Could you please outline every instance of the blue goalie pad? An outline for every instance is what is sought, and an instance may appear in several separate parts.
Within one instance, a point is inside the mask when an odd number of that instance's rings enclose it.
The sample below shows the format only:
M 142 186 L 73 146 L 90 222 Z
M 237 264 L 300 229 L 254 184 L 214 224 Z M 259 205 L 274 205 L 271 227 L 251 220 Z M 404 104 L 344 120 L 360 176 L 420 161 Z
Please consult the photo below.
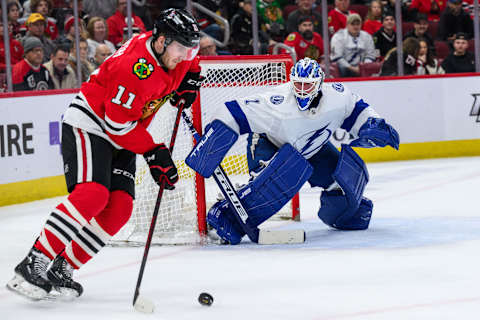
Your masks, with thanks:
M 318 214 L 321 220 L 326 224 L 340 230 L 364 230 L 368 228 L 370 222 L 373 206 L 372 201 L 365 197 L 362 197 L 359 206 L 356 211 L 349 210 L 349 205 L 346 198 L 340 190 L 336 190 L 334 191 L 323 191 L 321 197 L 321 207 Z
M 338 163 L 335 171 L 332 176 L 343 190 L 323 191 L 321 198 L 321 206 L 318 213 L 319 218 L 328 225 L 340 229 L 344 226 L 349 224 L 351 219 L 355 219 L 358 210 L 362 202 L 362 198 L 365 186 L 368 182 L 369 178 L 368 172 L 364 162 L 355 152 L 350 146 L 343 144 Z
M 294 148 L 289 144 L 284 144 L 264 168 L 256 175 L 254 179 L 237 191 L 239 197 L 249 216 L 245 222 L 252 228 L 255 228 L 280 210 L 300 189 L 309 178 L 313 172 L 313 168 L 303 156 Z M 236 221 L 227 201 L 223 200 L 216 208 L 221 208 L 222 214 L 226 214 L 227 218 L 220 221 Z M 213 206 L 207 217 L 207 222 L 215 228 L 214 224 L 219 224 L 216 212 L 212 212 Z M 238 231 L 244 229 L 237 223 L 231 227 Z M 229 230 L 231 228 L 223 226 L 224 229 Z M 243 236 L 246 233 L 242 231 Z M 224 238 L 227 241 L 232 242 Z
M 215 120 L 206 126 L 204 135 L 200 139 L 185 160 L 186 164 L 204 177 L 208 178 L 212 175 L 216 167 L 218 167 L 227 153 L 238 138 L 238 134 L 232 129 L 219 120 Z
M 377 147 L 384 147 L 388 145 L 398 150 L 400 141 L 398 132 L 382 118 L 376 118 L 370 117 L 360 128 L 358 134 L 359 138 L 353 140 L 350 144 L 350 146 L 355 147 L 362 147 L 366 148 Z
M 230 212 L 229 205 L 227 201 L 219 201 L 212 206 L 207 215 L 207 220 L 208 224 L 216 230 L 218 236 L 223 240 L 230 244 L 235 245 L 241 242 L 242 237 L 246 234 L 242 227 L 234 218 L 232 212 Z

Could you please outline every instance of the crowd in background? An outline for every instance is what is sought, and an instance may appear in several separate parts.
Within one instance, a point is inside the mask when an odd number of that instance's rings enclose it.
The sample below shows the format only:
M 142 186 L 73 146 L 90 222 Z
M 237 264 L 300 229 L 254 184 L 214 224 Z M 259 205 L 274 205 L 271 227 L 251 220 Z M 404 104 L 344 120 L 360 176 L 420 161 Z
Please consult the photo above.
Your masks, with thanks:
M 14 90 L 37 90 L 75 88 L 79 86 L 78 79 L 85 81 L 93 71 L 128 39 L 127 17 L 127 0 L 78 0 L 79 49 L 76 48 L 72 0 L 7 0 L 8 26 L 0 22 L 0 86 L 5 91 L 5 51 L 3 35 L 3 28 L 8 27 L 12 76 Z M 329 48 L 330 74 L 334 77 L 347 77 L 389 75 L 397 75 L 397 46 L 395 12 L 395 0 L 328 0 L 328 35 L 322 33 L 322 17 L 320 1 L 310 0 L 257 0 L 259 50 L 261 54 L 271 54 L 276 46 L 282 44 L 292 48 L 297 59 L 309 57 L 323 63 L 325 58 L 324 37 L 328 37 Z M 473 32 L 473 0 L 403 0 L 401 6 L 402 16 L 404 75 L 417 75 L 468 72 L 475 72 Z M 252 0 L 195 0 L 195 2 L 228 20 L 230 33 L 225 47 L 219 45 L 225 41 L 225 27 L 219 20 L 193 8 L 193 12 L 206 36 L 201 39 L 200 55 L 253 54 L 252 15 Z M 157 1 L 153 0 L 132 0 L 132 30 L 134 35 L 152 29 L 154 21 L 159 12 L 169 7 L 186 8 L 186 0 Z M 288 52 L 284 45 L 279 52 Z

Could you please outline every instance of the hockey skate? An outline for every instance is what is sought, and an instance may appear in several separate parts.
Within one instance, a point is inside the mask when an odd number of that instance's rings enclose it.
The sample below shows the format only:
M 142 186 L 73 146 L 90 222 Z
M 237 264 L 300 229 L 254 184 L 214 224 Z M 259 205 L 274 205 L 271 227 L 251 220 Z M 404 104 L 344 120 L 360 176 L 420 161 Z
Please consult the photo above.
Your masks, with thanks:
M 14 278 L 7 283 L 6 287 L 13 292 L 20 295 L 35 301 L 41 300 L 45 298 L 51 290 L 52 286 L 46 275 L 48 266 L 51 260 L 44 254 L 36 248 L 32 248 L 26 258 L 16 266 Z
M 57 256 L 53 262 L 52 266 L 50 268 L 47 272 L 47 277 L 50 281 L 53 288 L 61 294 L 64 298 L 68 299 L 72 299 L 80 296 L 83 292 L 83 288 L 80 283 L 73 280 L 73 273 L 74 269 L 68 262 L 65 258 L 61 256 Z

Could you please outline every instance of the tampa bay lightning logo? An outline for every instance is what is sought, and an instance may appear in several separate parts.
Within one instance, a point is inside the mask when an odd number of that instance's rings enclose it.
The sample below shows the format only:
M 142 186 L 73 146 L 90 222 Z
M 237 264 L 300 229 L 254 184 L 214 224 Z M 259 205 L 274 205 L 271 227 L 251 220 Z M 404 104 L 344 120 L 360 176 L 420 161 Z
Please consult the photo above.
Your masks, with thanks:
M 277 105 L 281 104 L 284 100 L 284 96 L 280 95 L 274 95 L 270 97 L 270 100 L 272 104 Z
M 332 87 L 337 91 L 339 92 L 343 92 L 344 90 L 344 86 L 340 83 L 332 83 Z
M 323 127 L 313 132 L 314 133 L 310 132 L 301 137 L 294 145 L 304 145 L 300 150 L 300 152 L 303 156 L 308 157 L 312 155 L 318 151 L 329 139 L 332 134 L 331 130 L 327 128 L 329 124 L 328 124 Z

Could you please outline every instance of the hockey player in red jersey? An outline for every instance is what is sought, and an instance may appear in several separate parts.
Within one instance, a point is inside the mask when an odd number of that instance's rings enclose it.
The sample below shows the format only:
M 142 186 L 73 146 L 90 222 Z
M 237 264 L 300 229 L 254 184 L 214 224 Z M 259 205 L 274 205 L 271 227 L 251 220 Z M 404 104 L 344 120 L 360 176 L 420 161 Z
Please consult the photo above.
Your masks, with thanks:
M 147 128 L 154 114 L 168 98 L 175 106 L 181 101 L 187 106 L 194 102 L 202 81 L 197 55 L 199 44 L 199 28 L 193 17 L 187 11 L 176 9 L 164 10 L 155 23 L 153 31 L 136 36 L 126 43 L 100 66 L 81 87 L 79 94 L 75 97 L 64 115 L 62 131 L 62 151 L 66 181 L 70 195 L 52 211 L 28 255 L 15 269 L 15 276 L 7 285 L 8 289 L 34 300 L 43 299 L 52 289 L 70 296 L 80 296 L 83 290 L 81 285 L 72 278 L 73 271 L 88 262 L 130 218 L 133 204 L 136 154 L 142 154 L 150 168 L 151 176 L 159 183 L 165 178 L 167 189 L 173 189 L 178 179 L 177 170 L 168 150 L 164 144 L 154 140 Z

